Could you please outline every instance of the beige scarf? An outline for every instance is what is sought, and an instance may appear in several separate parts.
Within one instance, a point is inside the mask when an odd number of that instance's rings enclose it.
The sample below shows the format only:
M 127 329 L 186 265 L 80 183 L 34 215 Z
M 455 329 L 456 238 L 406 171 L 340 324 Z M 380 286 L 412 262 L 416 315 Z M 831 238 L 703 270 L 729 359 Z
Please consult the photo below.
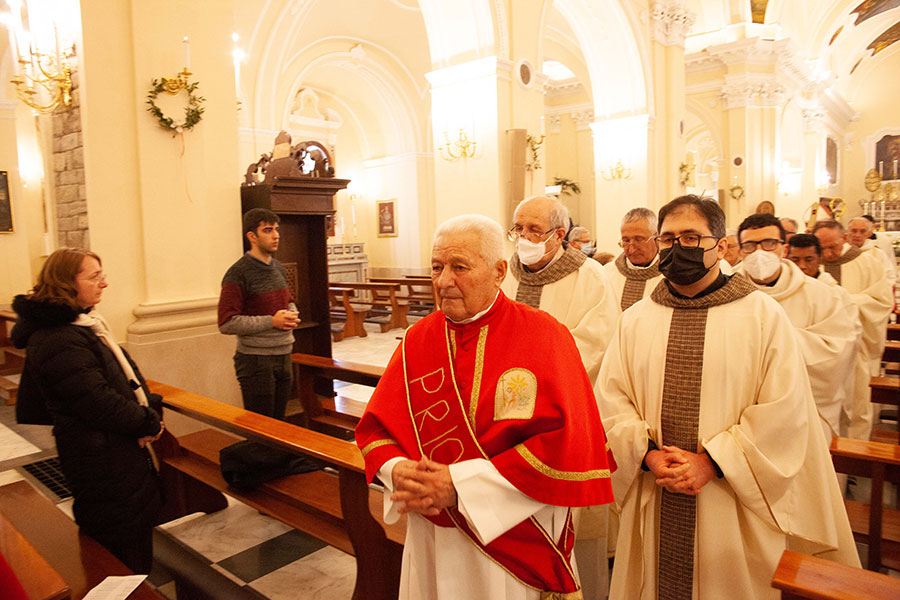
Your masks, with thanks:
M 579 269 L 587 259 L 587 255 L 571 246 L 568 246 L 560 257 L 553 263 L 536 272 L 530 272 L 525 270 L 520 261 L 517 252 L 513 254 L 510 261 L 510 269 L 514 277 L 519 282 L 515 300 L 535 308 L 539 308 L 543 286 L 560 280 Z
M 78 326 L 90 328 L 99 339 L 112 351 L 131 386 L 138 403 L 143 406 L 149 405 L 146 395 L 131 365 L 121 348 L 112 337 L 108 324 L 97 311 L 93 310 L 88 313 L 80 314 L 73 324 Z

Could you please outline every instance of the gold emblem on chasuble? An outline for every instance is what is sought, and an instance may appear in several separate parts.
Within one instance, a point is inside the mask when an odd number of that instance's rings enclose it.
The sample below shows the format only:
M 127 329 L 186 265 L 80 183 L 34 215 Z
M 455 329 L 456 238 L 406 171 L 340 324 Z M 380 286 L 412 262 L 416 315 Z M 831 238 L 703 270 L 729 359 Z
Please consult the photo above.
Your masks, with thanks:
M 494 420 L 523 419 L 532 419 L 535 407 L 537 384 L 535 375 L 527 369 L 521 368 L 514 368 L 508 370 L 501 375 L 497 382 L 495 394 Z

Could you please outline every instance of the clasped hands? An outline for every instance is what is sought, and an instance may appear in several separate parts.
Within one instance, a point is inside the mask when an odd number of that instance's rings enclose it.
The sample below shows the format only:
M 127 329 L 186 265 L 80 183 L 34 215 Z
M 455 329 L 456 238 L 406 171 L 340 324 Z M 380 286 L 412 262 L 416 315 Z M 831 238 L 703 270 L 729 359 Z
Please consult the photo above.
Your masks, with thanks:
M 680 493 L 694 496 L 700 493 L 702 487 L 715 477 L 715 470 L 708 454 L 689 452 L 674 446 L 664 446 L 660 449 L 651 451 L 646 454 L 644 461 L 646 465 L 656 477 L 656 484 L 674 493 Z
M 160 429 L 158 433 L 154 435 L 142 437 L 138 439 L 139 447 L 144 448 L 149 444 L 158 440 L 161 436 L 165 428 L 164 422 L 160 421 Z
M 435 516 L 443 509 L 457 505 L 457 494 L 450 475 L 449 467 L 423 457 L 420 461 L 404 460 L 397 463 L 391 473 L 394 491 L 390 500 L 401 504 L 397 511 L 402 514 L 412 512 L 428 516 Z

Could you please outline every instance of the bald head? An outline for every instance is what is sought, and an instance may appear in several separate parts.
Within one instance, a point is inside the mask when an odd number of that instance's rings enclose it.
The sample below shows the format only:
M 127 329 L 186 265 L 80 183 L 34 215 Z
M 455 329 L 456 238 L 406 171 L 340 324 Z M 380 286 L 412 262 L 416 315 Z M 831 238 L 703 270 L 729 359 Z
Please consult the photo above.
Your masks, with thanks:
M 534 196 L 521 201 L 514 211 L 512 230 L 519 236 L 517 243 L 517 250 L 521 253 L 521 246 L 529 244 L 543 244 L 542 255 L 539 261 L 535 263 L 526 263 L 529 270 L 536 271 L 541 269 L 552 260 L 561 246 L 567 231 L 569 218 L 567 208 L 557 199 L 546 196 Z

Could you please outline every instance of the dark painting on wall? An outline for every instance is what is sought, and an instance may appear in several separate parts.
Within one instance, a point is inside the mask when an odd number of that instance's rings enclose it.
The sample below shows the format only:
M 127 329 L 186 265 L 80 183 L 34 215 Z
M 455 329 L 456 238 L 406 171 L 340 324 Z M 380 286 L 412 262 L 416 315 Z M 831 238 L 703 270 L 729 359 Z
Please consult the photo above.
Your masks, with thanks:
M 886 135 L 876 142 L 875 149 L 875 163 L 872 167 L 881 174 L 883 180 L 899 180 L 900 168 L 900 135 Z
M 8 175 L 7 171 L 0 171 L 0 233 L 10 233 L 14 231 L 11 210 L 11 202 L 8 183 Z

